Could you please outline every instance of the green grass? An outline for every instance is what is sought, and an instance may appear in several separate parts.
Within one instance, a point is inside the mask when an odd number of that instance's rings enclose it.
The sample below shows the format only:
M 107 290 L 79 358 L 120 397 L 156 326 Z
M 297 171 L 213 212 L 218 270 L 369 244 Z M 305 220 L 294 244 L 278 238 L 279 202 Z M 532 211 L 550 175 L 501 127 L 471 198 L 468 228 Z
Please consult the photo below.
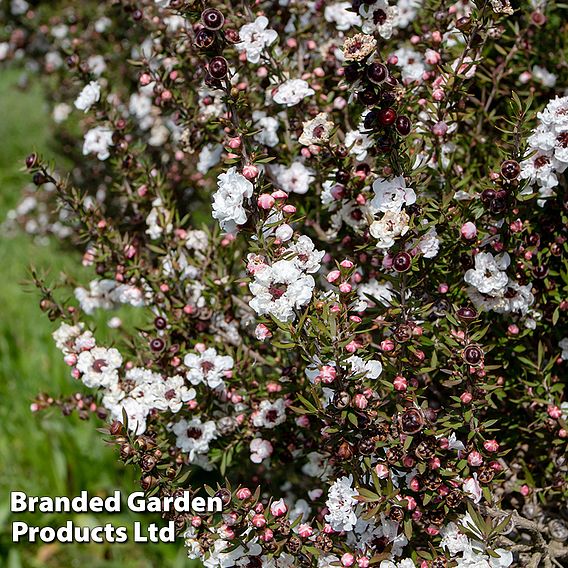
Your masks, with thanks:
M 2 279 L 0 290 L 0 564 L 10 568 L 69 567 L 75 566 L 137 568 L 160 566 L 196 566 L 186 559 L 181 540 L 172 545 L 134 544 L 12 544 L 11 539 L 11 522 L 17 519 L 41 526 L 56 526 L 70 519 L 79 524 L 97 525 L 112 521 L 116 525 L 130 525 L 134 519 L 149 523 L 158 520 L 150 515 L 46 515 L 38 514 L 16 515 L 9 512 L 8 500 L 9 490 L 22 490 L 31 495 L 76 495 L 83 489 L 103 495 L 120 488 L 124 494 L 140 489 L 135 482 L 135 471 L 118 464 L 115 449 L 105 446 L 96 428 L 102 425 L 95 420 L 82 422 L 76 416 L 65 418 L 55 409 L 35 415 L 30 412 L 30 404 L 38 392 L 48 392 L 53 395 L 70 394 L 79 390 L 50 337 L 55 327 L 39 309 L 37 292 L 22 283 L 28 279 L 30 264 L 49 272 L 50 279 L 57 279 L 63 270 L 78 275 L 81 271 L 78 253 L 62 252 L 55 241 L 46 246 L 38 245 L 26 234 L 13 237 L 0 236 L 0 272 Z M 20 70 L 1 70 L 0 75 L 0 108 L 4 110 L 0 125 L 0 138 L 3 142 L 0 158 L 0 223 L 7 211 L 17 203 L 20 190 L 29 178 L 21 169 L 24 158 L 33 149 L 47 156 L 54 155 L 48 145 L 49 133 L 47 116 L 40 89 L 35 85 L 23 92 L 17 88 Z

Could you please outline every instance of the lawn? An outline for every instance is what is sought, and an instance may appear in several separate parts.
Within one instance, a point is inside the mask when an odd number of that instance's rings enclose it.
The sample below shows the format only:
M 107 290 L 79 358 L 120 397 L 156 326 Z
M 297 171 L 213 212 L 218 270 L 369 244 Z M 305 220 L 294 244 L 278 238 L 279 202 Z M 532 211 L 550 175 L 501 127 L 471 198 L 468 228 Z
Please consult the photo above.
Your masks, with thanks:
M 87 281 L 91 275 L 81 268 L 78 253 L 62 252 L 57 242 L 39 245 L 24 233 L 14 236 L 0 235 L 0 265 L 4 281 L 0 289 L 0 564 L 10 568 L 29 567 L 71 567 L 75 566 L 137 568 L 160 566 L 196 566 L 186 559 L 181 541 L 173 545 L 113 544 L 11 544 L 11 524 L 13 520 L 25 520 L 31 524 L 57 526 L 69 519 L 80 525 L 103 525 L 111 520 L 115 525 L 131 525 L 133 521 L 152 522 L 158 520 L 149 516 L 138 518 L 132 514 L 104 515 L 13 515 L 8 509 L 9 490 L 22 490 L 31 495 L 77 495 L 83 488 L 94 494 L 105 495 L 119 488 L 125 493 L 139 489 L 135 482 L 133 470 L 126 469 L 118 462 L 114 449 L 105 445 L 94 421 L 82 422 L 76 417 L 64 418 L 57 410 L 35 415 L 30 412 L 30 403 L 38 392 L 45 391 L 55 395 L 79 391 L 50 336 L 55 326 L 39 310 L 37 294 L 28 283 L 30 264 L 49 273 L 49 278 L 56 280 L 65 269 Z M 0 75 L 0 108 L 4 110 L 0 126 L 0 138 L 3 142 L 0 158 L 0 223 L 17 201 L 19 193 L 28 176 L 20 170 L 26 156 L 32 149 L 51 157 L 47 112 L 38 85 L 20 91 L 17 85 L 21 74 L 19 70 L 1 70 Z

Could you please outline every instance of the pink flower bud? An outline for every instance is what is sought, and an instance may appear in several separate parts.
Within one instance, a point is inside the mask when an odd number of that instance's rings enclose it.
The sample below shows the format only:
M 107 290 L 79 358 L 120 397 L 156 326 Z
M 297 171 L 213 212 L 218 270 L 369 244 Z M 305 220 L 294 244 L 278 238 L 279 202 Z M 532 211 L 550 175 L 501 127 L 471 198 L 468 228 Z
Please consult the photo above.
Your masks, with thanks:
M 244 500 L 248 499 L 252 496 L 252 492 L 247 487 L 239 489 L 236 493 L 236 497 L 240 500 Z
M 234 539 L 235 535 L 234 531 L 230 528 L 224 525 L 222 525 L 219 529 L 219 534 L 226 540 L 230 540 Z
M 232 149 L 236 149 L 240 147 L 242 142 L 241 141 L 240 137 L 234 137 L 228 141 L 228 146 Z
M 337 185 L 333 186 L 330 192 L 334 200 L 340 200 L 344 198 L 345 196 L 345 188 L 344 186 L 340 184 L 335 184 Z
M 345 348 L 347 352 L 351 353 L 355 353 L 361 346 L 361 344 L 354 340 L 347 344 Z
M 265 324 L 258 324 L 255 329 L 255 335 L 258 340 L 263 341 L 268 338 L 272 336 L 272 332 L 269 329 Z
M 516 233 L 521 232 L 523 229 L 523 222 L 519 219 L 516 220 L 510 223 L 510 228 L 511 232 Z
M 308 538 L 313 535 L 313 529 L 310 525 L 306 524 L 300 524 L 298 528 L 298 534 L 303 538 Z
M 425 58 L 426 62 L 430 65 L 435 65 L 440 62 L 441 58 L 440 54 L 436 51 L 431 49 L 427 49 L 425 54 Z
M 550 417 L 554 419 L 559 419 L 562 415 L 561 409 L 557 406 L 553 405 L 549 405 L 547 408 L 547 412 Z
M 360 394 L 356 394 L 354 398 L 354 403 L 356 407 L 362 410 L 366 408 L 368 405 L 368 401 L 366 397 L 364 395 Z
M 341 558 L 341 562 L 343 566 L 349 567 L 353 565 L 355 561 L 355 556 L 350 553 L 344 553 Z
M 407 502 L 406 506 L 407 510 L 412 511 L 417 508 L 417 503 L 414 497 L 410 496 L 405 496 L 404 498 Z
M 287 214 L 292 214 L 296 213 L 297 209 L 296 207 L 290 204 L 286 204 L 282 209 L 283 212 Z
M 287 507 L 283 499 L 282 498 L 277 501 L 273 502 L 270 507 L 270 511 L 273 516 L 278 517 L 284 515 L 287 511 Z
M 202 519 L 198 516 L 193 516 L 191 520 L 191 525 L 196 528 L 202 525 Z
M 477 234 L 477 229 L 474 223 L 469 221 L 462 225 L 461 230 L 461 235 L 464 239 L 468 240 L 472 240 L 476 238 Z
M 445 96 L 444 90 L 440 88 L 437 88 L 432 92 L 432 96 L 435 101 L 439 102 L 443 100 L 444 100 Z
M 271 209 L 274 206 L 275 200 L 273 196 L 269 194 L 264 193 L 266 194 L 261 194 L 258 198 L 257 203 L 259 207 L 265 210 L 267 210 Z
M 529 486 L 525 484 L 520 489 L 520 493 L 524 496 L 528 496 L 531 492 L 531 490 Z
M 359 568 L 368 568 L 370 565 L 370 561 L 368 557 L 364 556 L 365 557 L 361 557 L 357 560 L 357 564 Z
M 434 457 L 429 460 L 429 465 L 432 470 L 435 470 L 440 468 L 441 466 L 441 462 L 439 458 L 438 457 Z
M 389 339 L 386 339 L 381 342 L 380 346 L 382 351 L 387 352 L 393 351 L 395 349 L 395 345 L 393 341 Z
M 439 534 L 439 529 L 435 527 L 431 526 L 428 526 L 426 530 L 427 533 L 432 536 L 437 536 L 435 535 Z
M 260 538 L 265 542 L 269 542 L 269 541 L 273 540 L 274 535 L 272 530 L 268 528 L 266 528 Z
M 405 391 L 407 388 L 407 379 L 399 375 L 397 376 L 396 376 L 393 382 L 393 385 L 396 391 Z
M 461 400 L 463 404 L 470 404 L 473 398 L 472 394 L 469 392 L 465 392 L 460 396 L 460 400 Z
M 252 164 L 248 164 L 243 167 L 243 176 L 249 180 L 253 180 L 257 177 L 259 173 L 259 168 Z
M 484 447 L 486 451 L 490 452 L 494 452 L 498 451 L 499 447 L 499 445 L 497 441 L 493 439 L 491 440 L 486 440 L 484 443 Z
M 72 353 L 70 354 L 65 355 L 64 360 L 65 363 L 69 366 L 74 366 L 77 362 L 77 355 Z
M 143 73 L 140 77 L 139 81 L 142 86 L 146 86 L 148 85 L 152 82 L 152 78 L 150 74 L 147 73 Z
M 276 190 L 271 194 L 274 199 L 279 200 L 284 200 L 288 198 L 288 194 L 282 190 Z
M 442 121 L 438 122 L 432 126 L 432 131 L 435 136 L 442 137 L 447 133 L 448 128 L 446 123 Z
M 341 274 L 339 270 L 333 270 L 328 274 L 326 278 L 329 283 L 333 283 L 334 282 L 340 278 Z
M 276 229 L 275 234 L 276 238 L 282 242 L 286 242 L 292 238 L 293 234 L 293 228 L 288 224 L 282 224 Z
M 252 519 L 252 523 L 254 527 L 258 528 L 262 528 L 266 525 L 266 521 L 265 517 L 261 514 L 255 514 Z
M 381 479 L 386 479 L 389 475 L 389 467 L 383 464 L 377 464 L 375 467 L 375 474 L 376 472 L 378 478 Z
M 409 488 L 413 491 L 417 492 L 420 488 L 420 484 L 416 476 L 412 478 L 409 483 Z
M 352 290 L 352 286 L 350 283 L 346 282 L 340 284 L 339 288 L 340 292 L 345 293 L 350 293 Z
M 296 424 L 301 427 L 306 428 L 310 427 L 310 421 L 308 416 L 306 415 L 301 415 L 296 418 Z
M 352 268 L 354 266 L 353 262 L 347 259 L 344 259 L 340 264 L 341 267 L 348 269 Z
M 469 453 L 467 460 L 469 465 L 473 467 L 477 467 L 483 464 L 483 458 L 480 453 L 476 451 L 473 451 Z
M 323 383 L 327 384 L 331 384 L 336 378 L 337 372 L 335 367 L 326 365 L 320 369 L 319 377 Z

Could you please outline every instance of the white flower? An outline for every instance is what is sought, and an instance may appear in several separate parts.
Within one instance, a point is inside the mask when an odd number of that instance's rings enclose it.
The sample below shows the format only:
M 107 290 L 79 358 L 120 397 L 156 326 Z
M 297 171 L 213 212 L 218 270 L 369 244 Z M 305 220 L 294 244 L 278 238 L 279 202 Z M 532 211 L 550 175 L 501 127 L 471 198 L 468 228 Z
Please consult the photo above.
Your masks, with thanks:
M 510 4 L 509 0 L 490 0 L 493 10 L 497 13 L 502 13 L 508 15 L 513 15 L 514 11 Z
M 86 132 L 84 138 L 83 151 L 83 155 L 87 155 L 92 153 L 96 154 L 98 159 L 102 161 L 106 160 L 110 156 L 109 147 L 113 145 L 113 131 L 110 129 L 102 126 L 98 126 Z
M 295 105 L 302 101 L 305 97 L 313 95 L 316 92 L 308 86 L 310 85 L 305 81 L 301 79 L 289 79 L 277 87 L 273 95 L 274 102 L 290 107 Z
M 390 560 L 384 560 L 380 562 L 379 568 L 415 568 L 414 562 L 410 559 L 404 559 L 395 563 L 394 561 Z
M 561 356 L 563 360 L 568 360 L 568 337 L 564 337 L 559 343 L 558 346 L 561 350 Z
M 106 63 L 104 57 L 101 55 L 91 55 L 87 60 L 90 72 L 92 72 L 95 76 L 99 77 L 106 69 Z
M 440 534 L 443 538 L 440 544 L 442 548 L 444 548 L 453 556 L 454 556 L 470 548 L 469 538 L 464 534 L 460 532 L 458 527 L 455 523 L 451 522 L 440 530 Z
M 462 487 L 464 492 L 472 499 L 474 503 L 479 503 L 483 495 L 481 486 L 477 478 L 477 473 L 473 473 L 473 477 L 467 478 L 464 482 Z
M 381 374 L 383 369 L 381 362 L 377 360 L 371 360 L 365 361 L 360 356 L 353 355 L 345 361 L 351 365 L 351 372 L 355 375 L 364 374 L 365 378 L 373 380 L 378 378 Z
M 225 173 L 218 175 L 218 189 L 213 196 L 213 218 L 218 220 L 222 229 L 227 232 L 235 232 L 238 226 L 247 222 L 247 213 L 243 206 L 243 200 L 252 196 L 254 188 L 253 184 L 242 175 L 236 172 L 236 167 L 232 167 Z
M 320 144 L 329 140 L 334 124 L 333 122 L 327 120 L 328 116 L 324 111 L 312 119 L 303 123 L 303 131 L 299 139 L 300 144 L 307 146 Z
M 556 75 L 550 72 L 546 68 L 536 65 L 534 65 L 532 69 L 532 75 L 534 79 L 541 83 L 544 87 L 552 88 L 556 85 L 557 77 Z
M 369 297 L 377 300 L 384 306 L 389 306 L 393 298 L 392 284 L 390 282 L 380 283 L 375 279 L 371 279 L 366 283 L 361 285 L 356 289 L 360 300 L 353 309 L 356 311 L 363 311 L 369 307 L 374 307 L 375 303 Z
M 392 53 L 397 57 L 398 60 L 396 64 L 401 70 L 402 81 L 406 84 L 423 81 L 423 75 L 426 70 L 426 66 L 423 55 L 414 49 L 406 47 L 402 47 Z
M 92 350 L 80 352 L 77 362 L 77 368 L 82 374 L 81 379 L 85 385 L 92 388 L 101 387 L 109 388 L 118 381 L 118 373 L 117 369 L 121 366 L 123 361 L 121 355 L 117 349 L 113 348 L 108 349 L 100 347 L 94 347 Z
M 435 228 L 430 228 L 426 234 L 422 236 L 418 244 L 418 248 L 422 253 L 425 258 L 433 258 L 438 255 L 439 250 L 440 242 Z
M 340 31 L 345 31 L 354 26 L 361 26 L 362 21 L 360 16 L 354 12 L 350 10 L 351 6 L 351 2 L 338 2 L 338 3 L 327 5 L 324 11 L 324 17 L 326 21 L 336 24 L 336 29 Z
M 539 123 L 528 139 L 529 147 L 535 154 L 521 163 L 521 178 L 529 180 L 531 185 L 538 183 L 541 198 L 547 198 L 554 194 L 552 189 L 558 185 L 557 173 L 563 173 L 568 167 L 568 97 L 557 97 L 549 102 L 543 111 L 538 114 Z M 542 206 L 545 199 L 539 199 L 538 204 Z M 525 189 L 522 193 L 530 193 Z
M 197 166 L 197 171 L 205 175 L 210 169 L 219 163 L 223 150 L 223 146 L 220 144 L 206 144 L 202 149 L 199 155 L 199 158 Z
M 72 109 L 68 104 L 64 103 L 59 103 L 54 106 L 52 115 L 55 122 L 59 124 L 65 121 L 69 116 L 72 110 Z
M 147 130 L 151 128 L 154 122 L 153 118 L 151 115 L 153 106 L 151 97 L 140 93 L 132 93 L 129 102 L 129 113 L 135 117 L 138 121 L 139 125 L 142 130 Z
M 452 450 L 453 449 L 460 451 L 466 450 L 464 445 L 461 441 L 457 440 L 456 432 L 452 432 L 448 438 L 448 449 Z
M 171 429 L 176 436 L 176 445 L 184 452 L 189 454 L 189 460 L 194 461 L 198 454 L 204 454 L 208 452 L 210 442 L 217 438 L 218 434 L 215 422 L 211 421 L 202 422 L 198 416 L 190 421 L 183 419 L 176 423 Z
M 146 220 L 147 227 L 146 234 L 148 234 L 152 240 L 158 239 L 164 232 L 167 234 L 171 233 L 173 229 L 172 218 L 172 214 L 168 209 L 164 207 L 162 199 L 158 197 L 152 203 L 152 208 Z
M 376 210 L 382 212 L 400 212 L 405 204 L 410 205 L 416 203 L 416 194 L 412 188 L 407 188 L 404 178 L 401 175 L 391 180 L 378 178 L 373 184 L 373 190 L 375 194 L 370 204 Z
M 387 211 L 381 219 L 375 221 L 370 225 L 369 230 L 370 234 L 378 240 L 377 247 L 383 249 L 387 249 L 393 246 L 397 237 L 402 236 L 410 229 L 408 224 L 409 218 L 408 214 L 404 211 L 397 212 L 393 211 Z
M 293 260 L 297 268 L 307 273 L 315 273 L 321 268 L 321 261 L 325 254 L 325 251 L 320 251 L 316 250 L 313 242 L 309 236 L 301 235 L 295 243 L 290 245 L 287 250 L 294 253 L 296 255 Z
M 262 52 L 276 40 L 278 36 L 277 31 L 267 28 L 269 21 L 265 16 L 258 16 L 254 22 L 245 25 L 240 29 L 239 34 L 241 41 L 235 45 L 236 49 L 241 52 L 246 52 L 247 60 L 251 63 L 259 63 Z
M 331 469 L 332 469 L 329 462 L 329 456 L 324 455 L 314 451 L 307 453 L 307 462 L 302 467 L 302 472 L 309 476 L 318 478 L 324 481 L 328 479 Z
M 397 24 L 399 28 L 406 28 L 411 23 L 415 20 L 418 9 L 422 6 L 423 0 L 398 0 L 397 6 L 398 12 Z
M 274 165 L 270 168 L 273 176 L 278 186 L 282 188 L 285 192 L 290 193 L 305 194 L 309 189 L 310 184 L 314 181 L 314 172 L 299 161 L 295 161 L 288 167 L 281 165 Z
M 475 268 L 469 269 L 466 273 L 464 277 L 465 282 L 477 289 L 482 294 L 496 295 L 503 291 L 509 281 L 506 272 L 505 272 L 510 263 L 510 258 L 507 253 L 503 253 L 495 257 L 490 253 L 482 253 L 475 255 Z
M 227 371 L 230 371 L 234 365 L 234 361 L 232 357 L 228 356 L 220 356 L 214 348 L 209 348 L 198 355 L 194 354 L 187 354 L 184 358 L 184 365 L 188 368 L 187 379 L 191 384 L 196 385 L 203 383 L 208 385 L 212 390 L 224 386 L 224 379 Z
M 389 6 L 387 0 L 378 0 L 371 4 L 360 4 L 359 13 L 363 19 L 362 31 L 367 34 L 372 34 L 378 32 L 384 39 L 388 39 L 392 36 L 393 29 L 397 24 L 398 9 L 393 6 Z
M 100 100 L 101 87 L 97 81 L 92 81 L 83 88 L 81 92 L 76 99 L 74 104 L 77 109 L 82 110 L 86 113 L 91 107 L 91 106 Z
M 280 260 L 272 266 L 266 266 L 254 274 L 254 281 L 249 284 L 250 290 L 254 297 L 248 304 L 260 315 L 270 314 L 282 321 L 292 321 L 296 318 L 295 310 L 305 306 L 311 299 L 315 282 L 312 276 L 303 274 L 297 267 L 294 261 Z
M 367 157 L 368 151 L 372 146 L 373 142 L 369 135 L 358 130 L 353 131 L 348 131 L 345 136 L 345 146 L 349 149 L 350 153 L 354 154 L 359 161 L 363 161 Z
M 258 142 L 269 147 L 273 147 L 277 145 L 279 141 L 278 136 L 279 122 L 277 118 L 271 116 L 267 116 L 264 111 L 255 110 L 252 116 L 255 127 L 259 132 L 254 135 L 254 139 Z
M 260 438 L 256 438 L 251 441 L 250 446 L 251 455 L 250 458 L 253 463 L 260 463 L 271 455 L 273 451 L 273 445 L 268 441 Z
M 343 477 L 336 480 L 330 488 L 326 502 L 326 506 L 329 511 L 325 518 L 326 522 L 328 522 L 335 531 L 352 531 L 357 521 L 357 517 L 354 510 L 357 503 L 356 497 L 358 496 L 358 492 L 352 488 L 353 478 L 351 474 L 349 477 Z
M 284 399 L 278 399 L 273 403 L 267 400 L 261 401 L 258 411 L 253 414 L 252 421 L 254 426 L 271 429 L 281 424 L 286 420 Z

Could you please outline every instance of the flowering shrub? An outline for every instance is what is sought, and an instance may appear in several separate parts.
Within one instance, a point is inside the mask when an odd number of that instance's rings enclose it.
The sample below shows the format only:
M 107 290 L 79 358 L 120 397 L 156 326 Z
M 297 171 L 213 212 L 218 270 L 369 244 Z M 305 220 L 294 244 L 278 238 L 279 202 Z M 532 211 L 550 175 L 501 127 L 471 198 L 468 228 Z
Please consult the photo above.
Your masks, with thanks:
M 96 402 L 38 397 L 35 410 L 55 404 L 109 417 L 109 432 L 124 461 L 141 469 L 141 486 L 153 495 L 169 496 L 181 489 L 200 491 L 199 480 L 207 476 L 209 491 L 224 499 L 223 516 L 172 514 L 191 556 L 210 566 L 377 566 L 381 568 L 559 566 L 568 558 L 566 454 L 568 407 L 562 378 L 568 356 L 568 271 L 566 169 L 568 161 L 567 33 L 560 5 L 534 0 L 518 8 L 502 0 L 448 3 L 420 0 L 336 2 L 202 2 L 183 0 L 65 4 L 53 12 L 13 1 L 13 30 L 0 52 L 48 72 L 48 87 L 58 129 L 73 121 L 60 143 L 75 149 L 73 176 L 64 178 L 35 153 L 26 160 L 39 194 L 47 188 L 66 214 L 61 220 L 97 276 L 69 302 L 38 277 L 42 309 L 61 324 L 53 336 L 74 377 L 96 393 Z M 136 333 L 117 332 L 114 346 L 100 344 L 90 324 L 93 312 L 127 303 L 144 312 L 146 324 Z

